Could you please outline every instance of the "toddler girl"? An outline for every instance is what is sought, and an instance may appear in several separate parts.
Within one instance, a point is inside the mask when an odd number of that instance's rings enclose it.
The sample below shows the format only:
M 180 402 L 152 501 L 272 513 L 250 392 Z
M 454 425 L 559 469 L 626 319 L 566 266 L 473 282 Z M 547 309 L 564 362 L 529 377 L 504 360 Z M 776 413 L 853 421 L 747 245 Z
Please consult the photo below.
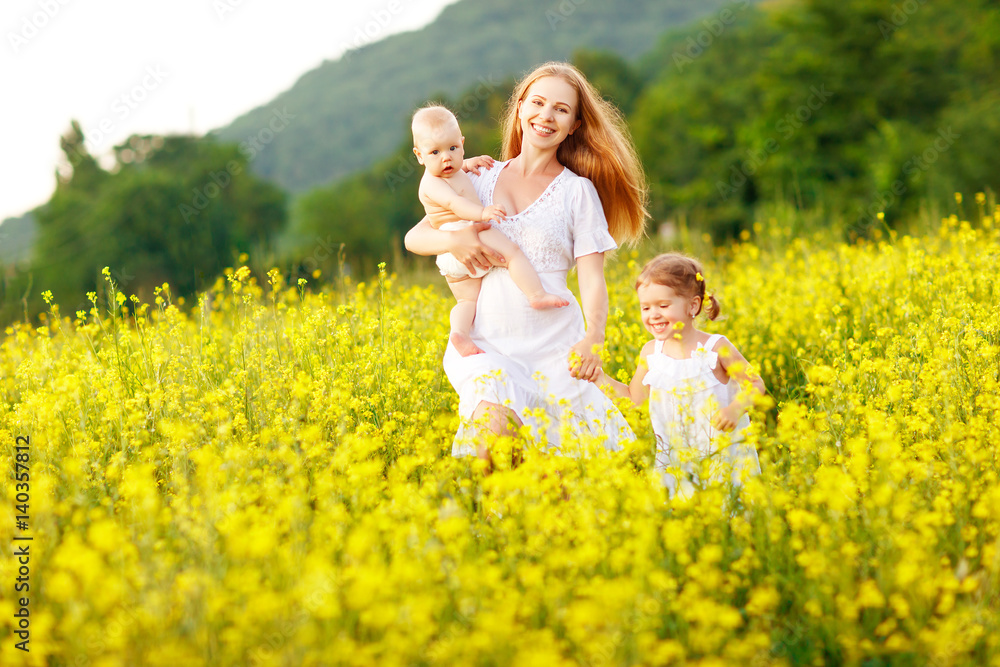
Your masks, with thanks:
M 763 395 L 766 390 L 761 378 L 750 370 L 744 357 L 723 335 L 710 335 L 695 328 L 694 319 L 705 307 L 708 318 L 714 320 L 719 315 L 719 303 L 712 295 L 707 296 L 701 265 L 694 259 L 675 253 L 658 255 L 644 266 L 636 283 L 643 325 L 653 337 L 641 350 L 638 367 L 629 386 L 601 374 L 596 382 L 610 385 L 619 395 L 631 398 L 637 406 L 649 398 L 650 416 L 657 442 L 655 467 L 671 494 L 689 495 L 695 486 L 730 479 L 734 485 L 740 485 L 743 474 L 759 474 L 760 469 L 756 451 L 752 444 L 744 442 L 743 431 L 749 424 L 748 409 L 753 403 L 754 395 Z

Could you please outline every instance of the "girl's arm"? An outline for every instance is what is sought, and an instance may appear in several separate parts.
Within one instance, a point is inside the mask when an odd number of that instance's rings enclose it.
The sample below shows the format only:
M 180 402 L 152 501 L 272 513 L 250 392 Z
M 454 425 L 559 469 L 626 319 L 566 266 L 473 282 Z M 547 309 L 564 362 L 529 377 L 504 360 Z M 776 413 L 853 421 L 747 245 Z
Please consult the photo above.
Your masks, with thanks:
M 652 343 L 648 341 L 641 351 L 635 372 L 629 386 L 612 378 L 600 370 L 596 383 L 600 386 L 606 385 L 611 387 L 617 395 L 631 399 L 636 406 L 640 406 L 649 398 L 649 388 L 642 382 L 648 371 L 648 363 L 646 358 L 652 347 Z
M 608 295 L 604 272 L 604 253 L 593 253 L 577 258 L 578 281 L 587 330 L 583 339 L 571 348 L 569 365 L 569 369 L 573 377 L 590 381 L 596 380 L 601 367 L 600 351 L 605 341 L 605 333 L 608 311 Z
M 712 418 L 713 427 L 728 432 L 736 428 L 737 423 L 742 415 L 753 406 L 755 398 L 766 394 L 766 388 L 761 377 L 750 369 L 749 364 L 741 353 L 726 338 L 716 344 L 719 361 L 728 378 L 737 380 L 741 390 L 730 404 L 720 409 Z M 718 351 L 725 348 L 728 354 Z
M 450 252 L 471 271 L 479 269 L 489 270 L 495 264 L 504 264 L 505 260 L 500 254 L 480 241 L 478 236 L 479 232 L 490 228 L 490 222 L 478 222 L 464 229 L 450 232 L 433 229 L 426 216 L 407 233 L 404 239 L 406 249 L 418 255 L 438 255 Z

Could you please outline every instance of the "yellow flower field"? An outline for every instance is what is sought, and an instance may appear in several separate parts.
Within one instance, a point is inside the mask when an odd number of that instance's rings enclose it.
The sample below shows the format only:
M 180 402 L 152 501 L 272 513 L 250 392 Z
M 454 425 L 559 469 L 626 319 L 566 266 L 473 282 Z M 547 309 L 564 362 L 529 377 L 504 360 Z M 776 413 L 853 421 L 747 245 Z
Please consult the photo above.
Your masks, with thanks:
M 774 401 L 752 415 L 763 472 L 727 505 L 728 488 L 705 488 L 689 500 L 668 500 L 651 473 L 652 441 L 646 410 L 625 410 L 640 440 L 624 453 L 561 458 L 530 447 L 522 465 L 486 476 L 479 465 L 449 457 L 457 398 L 440 369 L 452 301 L 442 279 L 411 287 L 387 271 L 370 283 L 315 290 L 272 273 L 259 285 L 246 268 L 237 269 L 194 304 L 176 307 L 164 289 L 153 304 L 139 304 L 109 289 L 115 308 L 49 315 L 45 327 L 14 326 L 0 340 L 0 461 L 4 500 L 0 510 L 0 663 L 43 665 L 707 665 L 1000 665 L 1000 212 L 969 223 L 948 218 L 936 233 L 849 245 L 785 237 L 778 229 L 705 257 L 709 290 L 718 293 L 725 318 L 705 326 L 726 333 L 763 375 Z M 605 368 L 628 378 L 645 336 L 631 284 L 653 249 L 622 252 L 609 262 L 610 313 Z M 18 650 L 18 564 L 13 550 L 30 543 L 30 654 Z M 16 437 L 30 437 L 28 531 L 17 529 Z

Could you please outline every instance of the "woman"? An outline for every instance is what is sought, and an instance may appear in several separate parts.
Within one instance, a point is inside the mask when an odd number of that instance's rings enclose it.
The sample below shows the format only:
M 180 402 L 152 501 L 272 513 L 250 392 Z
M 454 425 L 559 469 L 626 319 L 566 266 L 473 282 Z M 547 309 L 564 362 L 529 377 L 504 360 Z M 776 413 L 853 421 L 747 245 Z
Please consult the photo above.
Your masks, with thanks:
M 502 121 L 503 161 L 472 179 L 483 205 L 502 205 L 509 217 L 496 224 L 527 255 L 548 292 L 568 298 L 570 307 L 534 311 L 505 271 L 493 270 L 483 278 L 473 331 L 473 340 L 485 353 L 463 357 L 449 344 L 444 357 L 444 369 L 460 397 L 459 412 L 463 419 L 452 450 L 457 457 L 474 453 L 488 460 L 490 452 L 482 441 L 473 449 L 478 424 L 497 435 L 510 434 L 526 422 L 538 441 L 558 448 L 563 425 L 574 434 L 603 436 L 606 448 L 619 450 L 621 441 L 635 438 L 621 414 L 593 383 L 601 367 L 599 352 L 604 343 L 609 299 L 604 276 L 604 253 L 642 235 L 646 214 L 647 189 L 642 169 L 619 112 L 606 102 L 575 67 L 562 63 L 548 63 L 537 68 L 516 86 Z M 428 256 L 450 252 L 471 269 L 502 265 L 504 259 L 477 239 L 483 224 L 452 232 L 434 230 L 425 218 L 406 234 L 405 245 L 409 251 Z M 571 295 L 565 280 L 575 262 L 584 310 Z

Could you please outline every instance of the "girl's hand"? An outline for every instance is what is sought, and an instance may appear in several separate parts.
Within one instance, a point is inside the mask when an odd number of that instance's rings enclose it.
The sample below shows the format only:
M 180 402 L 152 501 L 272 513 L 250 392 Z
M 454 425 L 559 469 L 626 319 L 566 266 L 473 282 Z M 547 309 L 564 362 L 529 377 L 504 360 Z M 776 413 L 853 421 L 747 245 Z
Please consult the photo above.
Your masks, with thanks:
M 716 412 L 711 421 L 713 427 L 724 432 L 730 432 L 734 430 L 743 412 L 742 407 L 738 405 L 732 404 L 723 408 Z
M 464 160 L 462 168 L 466 172 L 470 172 L 476 175 L 480 174 L 480 168 L 491 169 L 495 162 L 493 158 L 487 155 L 483 155 Z
M 488 270 L 495 265 L 505 265 L 506 261 L 504 257 L 494 250 L 480 241 L 478 233 L 491 227 L 490 222 L 476 222 L 470 226 L 458 231 L 447 232 L 451 237 L 451 246 L 448 251 L 473 274 L 477 269 Z
M 481 219 L 484 221 L 496 220 L 501 221 L 506 218 L 506 212 L 503 206 L 496 205 L 493 205 L 484 207 Z
M 593 382 L 597 380 L 601 371 L 600 346 L 586 338 L 571 347 L 569 358 L 569 371 L 574 378 L 581 379 Z

